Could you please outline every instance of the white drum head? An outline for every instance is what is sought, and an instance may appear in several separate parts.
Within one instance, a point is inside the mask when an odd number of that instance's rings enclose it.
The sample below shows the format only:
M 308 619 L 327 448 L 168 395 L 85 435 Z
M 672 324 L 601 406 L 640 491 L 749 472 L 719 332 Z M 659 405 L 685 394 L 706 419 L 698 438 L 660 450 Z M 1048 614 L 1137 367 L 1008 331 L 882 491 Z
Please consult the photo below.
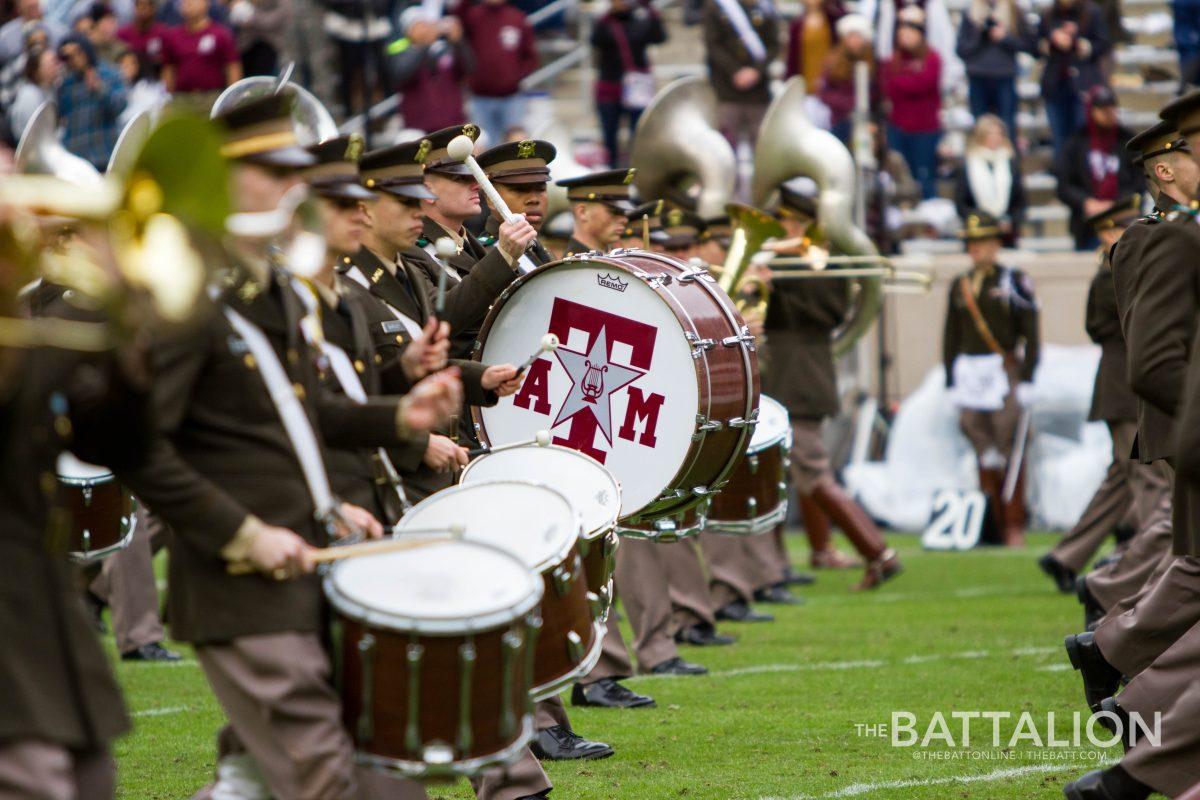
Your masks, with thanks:
M 776 445 L 786 439 L 790 438 L 790 419 L 786 408 L 776 400 L 765 395 L 760 395 L 758 420 L 747 453 L 755 453 Z
M 517 476 L 527 477 L 558 491 L 569 500 L 581 516 L 585 534 L 592 534 L 613 528 L 621 514 L 621 490 L 615 478 L 603 465 L 580 452 L 567 448 L 553 445 L 545 447 L 530 445 L 482 455 L 469 464 L 459 480 L 463 484 L 472 484 L 479 481 Z
M 567 262 L 529 277 L 502 306 L 483 343 L 481 359 L 484 363 L 522 363 L 537 350 L 547 331 L 559 336 L 559 350 L 542 354 L 526 375 L 521 391 L 480 412 L 487 441 L 497 444 L 531 439 L 538 430 L 551 430 L 554 442 L 592 455 L 614 474 L 622 487 L 622 516 L 630 516 L 651 503 L 670 485 L 684 465 L 696 427 L 699 398 L 698 368 L 681 324 L 665 300 L 643 280 L 622 269 L 593 262 Z
M 113 478 L 113 474 L 109 468 L 82 461 L 68 451 L 63 451 L 57 456 L 56 471 L 59 476 L 69 481 L 104 482 Z
M 386 628 L 424 632 L 446 632 L 490 628 L 510 622 L 534 607 L 541 599 L 543 582 L 512 555 L 474 542 L 444 541 L 407 551 L 352 558 L 337 562 L 324 581 L 331 602 L 340 612 L 353 619 Z
M 455 525 L 463 526 L 465 540 L 482 542 L 512 553 L 530 570 L 538 572 L 562 561 L 570 551 L 580 533 L 579 517 L 571 503 L 559 492 L 534 482 L 521 480 L 492 480 L 453 487 L 436 493 L 412 508 L 396 527 L 396 536 L 404 536 L 406 532 L 430 529 L 447 529 Z

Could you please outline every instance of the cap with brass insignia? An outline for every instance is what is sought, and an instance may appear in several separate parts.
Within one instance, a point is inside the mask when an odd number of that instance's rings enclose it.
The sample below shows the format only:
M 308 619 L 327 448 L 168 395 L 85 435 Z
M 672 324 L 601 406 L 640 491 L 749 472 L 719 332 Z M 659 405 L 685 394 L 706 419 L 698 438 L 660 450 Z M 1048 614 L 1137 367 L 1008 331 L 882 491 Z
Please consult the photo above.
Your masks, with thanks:
M 362 153 L 362 138 L 356 134 L 334 138 L 306 148 L 317 158 L 317 164 L 303 171 L 303 177 L 317 195 L 331 199 L 352 201 L 376 199 L 374 193 L 366 189 L 360 181 L 358 161 Z
M 469 123 L 464 125 L 445 128 L 429 134 L 423 138 L 420 148 L 425 150 L 424 159 L 426 171 L 430 173 L 452 176 L 472 176 L 470 170 L 464 163 L 450 159 L 447 149 L 450 142 L 460 135 L 468 136 L 472 141 L 476 141 L 480 134 L 479 126 Z
M 525 141 L 507 143 L 491 148 L 478 156 L 477 161 L 493 182 L 513 185 L 545 183 L 551 178 L 548 165 L 555 157 L 557 151 L 551 143 L 539 140 L 523 140 Z
M 980 210 L 973 210 L 967 213 L 964 229 L 959 234 L 964 241 L 973 241 L 1000 238 L 1004 235 L 997 218 L 990 213 Z
M 780 186 L 780 200 L 777 214 L 783 216 L 802 217 L 815 220 L 818 215 L 818 207 L 817 202 L 819 190 L 815 182 L 810 179 L 805 179 L 789 184 Z
M 634 169 L 620 169 L 599 172 L 568 179 L 557 181 L 556 185 L 568 189 L 568 200 L 572 202 L 595 202 L 604 204 L 621 213 L 627 214 L 633 211 L 635 207 L 632 201 L 632 184 L 636 173 Z
M 1126 149 L 1133 154 L 1135 163 L 1141 163 L 1146 159 L 1174 151 L 1190 152 L 1190 148 L 1180 135 L 1172 121 L 1162 120 L 1130 138 L 1126 145 Z
M 662 200 L 654 200 L 640 204 L 627 213 L 627 225 L 624 232 L 624 237 L 642 239 L 644 232 L 648 232 L 650 242 L 654 244 L 662 244 L 666 237 L 662 224 L 662 216 L 666 202 Z
M 220 153 L 227 158 L 276 168 L 299 169 L 315 164 L 314 156 L 298 145 L 291 113 L 295 102 L 294 95 L 281 93 L 247 100 L 216 116 L 214 120 L 225 127 L 226 139 Z
M 677 208 L 672 208 L 663 217 L 663 246 L 668 249 L 678 249 L 691 247 L 700 242 L 705 226 L 702 218 L 693 212 Z
M 397 196 L 412 199 L 434 199 L 435 195 L 428 190 L 424 183 L 425 159 L 429 149 L 428 140 L 424 139 L 373 150 L 364 155 L 359 165 L 361 177 L 367 188 Z
M 1181 135 L 1190 136 L 1200 131 L 1200 89 L 1196 89 L 1171 102 L 1160 111 L 1160 117 L 1169 122 L 1173 123 Z
M 716 240 L 724 247 L 728 247 L 732 234 L 733 229 L 728 214 L 720 214 L 704 219 L 704 229 L 701 236 L 701 241 Z
M 1143 195 L 1135 193 L 1116 200 L 1111 207 L 1087 218 L 1086 223 L 1097 231 L 1115 228 L 1126 228 L 1142 216 L 1141 204 Z

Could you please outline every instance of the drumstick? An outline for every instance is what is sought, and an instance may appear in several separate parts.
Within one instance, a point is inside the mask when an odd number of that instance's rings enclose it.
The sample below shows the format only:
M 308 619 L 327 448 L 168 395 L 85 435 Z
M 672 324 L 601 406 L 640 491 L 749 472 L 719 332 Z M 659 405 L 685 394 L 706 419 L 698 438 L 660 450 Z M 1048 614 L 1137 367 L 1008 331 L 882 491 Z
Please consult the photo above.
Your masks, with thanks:
M 469 136 L 461 135 L 451 140 L 447 147 L 447 154 L 452 160 L 464 162 L 489 200 L 506 223 L 511 223 L 516 218 L 476 160 L 473 155 L 474 142 Z
M 484 446 L 474 449 L 468 451 L 468 457 L 474 457 L 481 455 L 535 444 L 539 447 L 547 447 L 551 441 L 549 430 L 541 430 L 536 433 L 535 438 L 515 442 L 495 447 Z
M 466 529 L 460 525 L 454 525 L 441 529 L 414 530 L 405 533 L 403 538 L 393 538 L 363 542 L 351 545 L 326 547 L 313 550 L 309 558 L 315 563 L 325 563 L 338 561 L 349 558 L 415 549 L 462 536 Z M 231 575 L 246 575 L 258 572 L 257 568 L 247 561 L 229 563 L 226 572 Z M 419 539 L 409 538 L 420 534 L 429 535 Z
M 444 316 L 446 288 L 448 276 L 449 263 L 445 263 L 439 275 L 435 307 L 435 314 L 440 321 Z M 457 247 L 449 237 L 440 237 L 435 244 L 436 253 L 444 261 L 457 254 Z
M 519 377 L 540 357 L 542 353 L 555 351 L 560 343 L 559 337 L 552 333 L 547 333 L 542 339 L 538 350 L 529 357 L 518 369 L 515 377 Z

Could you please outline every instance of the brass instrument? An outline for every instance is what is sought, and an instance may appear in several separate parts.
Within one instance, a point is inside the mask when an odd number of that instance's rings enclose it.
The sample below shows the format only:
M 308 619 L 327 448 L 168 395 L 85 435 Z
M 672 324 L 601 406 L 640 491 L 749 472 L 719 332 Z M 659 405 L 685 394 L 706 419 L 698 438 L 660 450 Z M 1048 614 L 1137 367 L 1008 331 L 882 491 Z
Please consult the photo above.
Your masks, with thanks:
M 678 79 L 664 87 L 645 110 L 638 121 L 631 149 L 631 164 L 636 170 L 635 185 L 642 198 L 663 198 L 678 205 L 694 208 L 701 217 L 718 215 L 733 197 L 737 166 L 736 154 L 718 128 L 716 95 L 705 77 L 692 76 Z
M 753 207 L 732 202 L 725 208 L 731 223 L 731 238 L 724 264 L 711 270 L 718 278 L 718 283 L 734 300 L 743 316 L 765 316 L 769 295 L 769 285 L 760 278 L 747 272 L 752 260 L 768 240 L 782 236 L 784 232 L 782 225 L 773 216 Z
M 829 256 L 822 251 L 817 254 L 800 257 L 788 256 L 776 256 L 766 263 L 770 270 L 771 280 L 807 279 L 828 278 L 856 280 L 868 278 L 882 280 L 883 293 L 910 294 L 928 294 L 932 288 L 933 276 L 929 269 L 929 259 L 895 259 L 882 256 Z M 832 265 L 837 269 L 826 269 Z M 768 249 L 774 243 L 768 243 Z
M 812 124 L 804 110 L 805 91 L 802 78 L 791 78 L 770 106 L 759 132 L 755 154 L 755 167 L 752 185 L 753 203 L 766 206 L 780 185 L 798 176 L 807 176 L 816 182 L 820 190 L 818 205 L 820 232 L 834 253 L 853 256 L 878 256 L 878 251 L 866 233 L 855 224 L 856 169 L 849 151 L 836 137 Z M 882 276 L 861 276 L 854 279 L 858 288 L 856 304 L 847 321 L 834 335 L 834 350 L 839 354 L 848 351 L 876 319 L 882 303 L 883 287 Z
M 238 81 L 228 87 L 218 96 L 211 109 L 210 116 L 214 118 L 238 105 L 248 98 L 261 97 L 281 92 L 293 95 L 296 99 L 292 112 L 294 128 L 300 147 L 315 144 L 339 136 L 339 129 L 333 117 L 317 97 L 300 85 L 288 82 L 290 71 L 286 70 L 283 76 L 251 76 Z

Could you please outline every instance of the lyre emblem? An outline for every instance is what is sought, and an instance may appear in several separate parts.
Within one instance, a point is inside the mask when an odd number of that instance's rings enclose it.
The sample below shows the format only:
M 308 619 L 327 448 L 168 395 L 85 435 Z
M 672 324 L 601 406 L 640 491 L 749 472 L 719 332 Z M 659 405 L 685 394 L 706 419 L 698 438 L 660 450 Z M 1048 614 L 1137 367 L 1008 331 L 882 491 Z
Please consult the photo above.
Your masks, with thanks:
M 586 370 L 581 386 L 584 402 L 594 403 L 601 397 L 604 387 L 603 374 L 608 371 L 608 365 L 595 366 L 588 359 L 585 363 Z

